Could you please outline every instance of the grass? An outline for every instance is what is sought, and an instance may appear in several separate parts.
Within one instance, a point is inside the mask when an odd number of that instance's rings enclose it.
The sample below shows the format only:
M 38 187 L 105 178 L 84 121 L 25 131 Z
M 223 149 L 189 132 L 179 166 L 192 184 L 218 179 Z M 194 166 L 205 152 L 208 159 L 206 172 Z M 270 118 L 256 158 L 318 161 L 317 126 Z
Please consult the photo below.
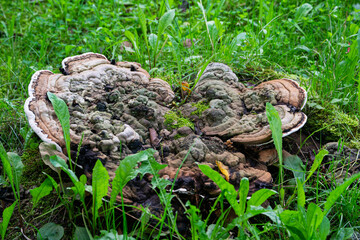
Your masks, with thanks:
M 209 59 L 225 63 L 232 67 L 241 79 L 245 78 L 247 82 L 260 82 L 272 76 L 289 76 L 298 80 L 308 91 L 309 101 L 305 110 L 309 118 L 309 129 L 320 132 L 323 141 L 342 139 L 347 142 L 359 147 L 360 89 L 358 69 L 360 36 L 360 7 L 356 1 L 329 0 L 325 1 L 314 0 L 240 1 L 233 3 L 221 0 L 207 1 L 189 1 L 189 8 L 184 12 L 178 8 L 179 3 L 175 1 L 102 1 L 80 0 L 68 1 L 60 0 L 28 1 L 24 0 L 14 1 L 0 0 L 0 140 L 7 151 L 15 151 L 23 155 L 23 163 L 27 162 L 30 153 L 35 155 L 38 140 L 32 136 L 23 111 L 23 104 L 28 95 L 26 89 L 35 70 L 48 69 L 58 73 L 61 61 L 65 57 L 91 51 L 101 53 L 112 59 L 138 62 L 154 76 L 158 76 L 168 81 L 173 88 L 181 88 L 181 83 L 185 81 L 193 88 L 197 73 Z M 354 184 L 345 192 L 329 214 L 332 232 L 343 228 L 359 226 L 359 219 L 350 214 L 358 209 L 358 185 Z M 314 202 L 321 205 L 333 187 L 334 180 L 328 180 L 322 173 L 314 174 L 305 188 L 308 202 Z M 161 29 L 160 24 L 167 26 L 166 19 L 161 17 L 171 9 L 175 9 L 174 18 L 166 29 Z M 34 179 L 25 175 L 33 172 L 33 166 L 25 164 L 24 176 L 36 184 Z M 125 41 L 132 42 L 133 47 L 127 48 L 123 47 Z M 185 40 L 191 41 L 192 47 L 184 47 Z M 267 225 L 272 231 L 276 232 L 276 227 Z M 285 231 L 278 233 L 284 237 Z

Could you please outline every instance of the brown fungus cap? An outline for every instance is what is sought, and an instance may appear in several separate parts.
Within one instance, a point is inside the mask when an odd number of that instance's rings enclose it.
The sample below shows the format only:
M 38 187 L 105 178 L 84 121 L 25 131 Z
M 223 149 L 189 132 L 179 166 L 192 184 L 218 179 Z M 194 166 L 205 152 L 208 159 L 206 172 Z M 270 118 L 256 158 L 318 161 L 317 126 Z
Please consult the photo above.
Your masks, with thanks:
M 78 145 L 84 132 L 84 140 L 82 144 L 94 153 L 94 158 L 120 160 L 120 150 L 118 146 L 120 142 L 131 143 L 131 147 L 123 149 L 124 154 L 129 154 L 135 151 L 141 141 L 145 141 L 148 134 L 147 130 L 150 126 L 159 131 L 164 126 L 162 117 L 169 109 L 164 105 L 172 101 L 174 95 L 168 83 L 160 79 L 150 79 L 148 74 L 138 63 L 126 62 L 111 63 L 104 55 L 93 53 L 87 53 L 67 58 L 62 61 L 63 74 L 55 74 L 47 70 L 38 71 L 33 75 L 29 87 L 29 97 L 25 104 L 25 111 L 31 126 L 35 132 L 43 141 L 55 144 L 59 151 L 64 150 L 65 146 L 62 129 L 51 104 L 47 97 L 47 92 L 52 92 L 65 101 L 69 109 L 70 115 L 70 130 L 72 145 Z M 109 163 L 112 168 L 117 166 Z
M 275 80 L 263 83 L 252 89 L 246 88 L 228 66 L 220 63 L 210 63 L 188 97 L 187 103 L 174 110 L 179 116 L 192 120 L 193 126 L 171 127 L 166 130 L 164 114 L 171 110 L 168 105 L 173 100 L 175 95 L 168 83 L 158 78 L 152 78 L 138 63 L 109 61 L 104 55 L 92 53 L 88 53 L 67 58 L 63 62 L 63 74 L 56 74 L 44 70 L 36 72 L 32 77 L 29 87 L 29 97 L 25 104 L 25 111 L 31 127 L 43 141 L 55 144 L 58 151 L 64 150 L 65 146 L 62 130 L 53 108 L 47 97 L 47 92 L 52 92 L 65 101 L 69 109 L 72 149 L 75 153 L 83 133 L 84 137 L 78 161 L 89 177 L 96 160 L 101 159 L 112 179 L 121 160 L 125 157 L 151 147 L 156 149 L 154 156 L 158 162 L 168 165 L 159 172 L 159 176 L 173 181 L 178 172 L 178 177 L 175 181 L 173 192 L 179 195 L 202 197 L 206 200 L 210 196 L 216 196 L 220 191 L 217 185 L 199 171 L 198 164 L 205 164 L 218 171 L 237 188 L 243 176 L 249 178 L 251 192 L 266 187 L 271 187 L 272 177 L 265 164 L 254 165 L 250 158 L 241 153 L 236 143 L 247 144 L 264 144 L 272 138 L 265 112 L 266 101 L 272 103 L 278 111 L 282 122 L 284 136 L 298 130 L 306 122 L 306 116 L 300 111 L 306 101 L 306 92 L 295 81 L 284 79 Z M 147 175 L 143 179 L 135 178 L 124 188 L 124 197 L 127 203 L 138 205 L 149 205 L 154 212 L 161 212 L 161 203 L 151 187 L 151 176 Z M 43 145 L 44 157 L 54 153 L 54 148 Z M 199 114 L 198 103 L 203 103 L 205 108 Z
M 271 140 L 271 133 L 265 111 L 266 102 L 270 102 L 276 108 L 279 113 L 282 123 L 283 136 L 286 136 L 300 129 L 305 123 L 307 118 L 305 114 L 300 111 L 306 102 L 307 95 L 305 90 L 299 86 L 297 82 L 287 79 L 282 79 L 265 82 L 251 89 L 247 89 L 242 84 L 238 82 L 238 79 L 228 66 L 220 63 L 211 63 L 207 67 L 194 89 L 194 93 L 192 97 L 193 101 L 208 102 L 210 107 L 202 113 L 202 118 L 203 126 L 200 130 L 207 135 L 216 136 L 236 142 L 244 144 L 262 144 Z

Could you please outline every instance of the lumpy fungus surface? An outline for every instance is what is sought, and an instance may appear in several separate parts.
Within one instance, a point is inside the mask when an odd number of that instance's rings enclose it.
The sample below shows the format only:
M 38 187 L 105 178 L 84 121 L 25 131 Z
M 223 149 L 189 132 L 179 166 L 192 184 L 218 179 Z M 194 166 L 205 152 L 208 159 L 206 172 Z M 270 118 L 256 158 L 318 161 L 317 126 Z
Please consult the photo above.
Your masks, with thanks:
M 278 110 L 282 123 L 283 136 L 289 135 L 302 127 L 306 121 L 306 115 L 300 111 L 306 103 L 306 91 L 293 80 L 281 79 L 264 82 L 251 89 L 245 87 L 227 65 L 220 63 L 210 63 L 205 70 L 185 103 L 176 109 L 171 109 L 171 103 L 175 95 L 168 83 L 158 78 L 151 78 L 148 72 L 141 68 L 140 64 L 132 62 L 110 62 L 103 54 L 87 53 L 64 59 L 62 63 L 62 74 L 56 74 L 46 70 L 37 71 L 32 77 L 29 87 L 29 97 L 25 104 L 25 109 L 30 125 L 39 137 L 47 144 L 54 144 L 59 152 L 66 153 L 62 128 L 51 103 L 46 96 L 50 91 L 66 102 L 70 113 L 70 130 L 72 150 L 75 154 L 83 134 L 83 139 L 78 163 L 90 177 L 95 160 L 100 159 L 112 178 L 120 161 L 127 156 L 148 148 L 153 148 L 157 150 L 154 156 L 159 163 L 168 164 L 160 173 L 161 177 L 173 180 L 178 169 L 186 157 L 176 180 L 175 189 L 178 193 L 214 196 L 220 192 L 217 186 L 198 169 L 197 163 L 206 164 L 222 173 L 227 173 L 226 179 L 237 188 L 242 177 L 249 177 L 251 192 L 263 187 L 272 186 L 272 177 L 267 168 L 267 163 L 274 161 L 260 160 L 252 161 L 241 152 L 242 146 L 260 145 L 271 141 L 271 132 L 265 112 L 266 102 L 270 102 Z M 123 191 L 126 202 L 136 204 L 146 204 L 155 192 L 149 187 L 149 180 L 145 179 L 133 179 Z M 185 126 L 170 128 L 166 126 L 164 115 L 171 111 L 180 113 L 181 117 L 192 122 L 194 127 Z M 251 159 L 264 158 L 275 159 L 265 153 L 254 153 Z M 197 109 L 197 103 L 201 103 L 207 108 Z M 267 151 L 275 155 L 276 151 Z

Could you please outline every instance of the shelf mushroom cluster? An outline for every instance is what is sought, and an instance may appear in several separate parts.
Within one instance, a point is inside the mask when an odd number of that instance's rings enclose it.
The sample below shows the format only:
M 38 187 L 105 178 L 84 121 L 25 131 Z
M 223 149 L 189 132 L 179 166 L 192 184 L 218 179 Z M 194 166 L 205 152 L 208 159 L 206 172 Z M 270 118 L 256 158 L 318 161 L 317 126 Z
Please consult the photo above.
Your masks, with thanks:
M 199 171 L 197 163 L 207 164 L 215 169 L 220 165 L 229 173 L 229 181 L 237 187 L 242 177 L 249 177 L 252 190 L 271 185 L 272 177 L 263 163 L 251 164 L 245 155 L 238 150 L 237 145 L 258 145 L 271 141 L 271 133 L 265 112 L 265 103 L 270 102 L 278 111 L 282 122 L 283 136 L 289 135 L 302 127 L 306 121 L 306 115 L 300 111 L 306 103 L 306 91 L 293 80 L 281 79 L 265 82 L 251 89 L 245 87 L 227 65 L 219 63 L 212 63 L 208 65 L 185 104 L 177 109 L 184 116 L 193 121 L 196 129 L 185 127 L 169 130 L 164 123 L 164 115 L 168 112 L 175 95 L 168 83 L 158 78 L 152 78 L 138 63 L 109 61 L 105 56 L 93 52 L 64 59 L 62 63 L 62 74 L 56 74 L 46 70 L 37 71 L 32 77 L 29 87 L 29 97 L 25 104 L 25 111 L 31 127 L 44 142 L 54 144 L 58 151 L 65 153 L 65 144 L 61 126 L 57 118 L 52 105 L 47 96 L 47 92 L 52 92 L 65 101 L 69 109 L 72 147 L 75 154 L 83 134 L 79 162 L 89 174 L 96 160 L 100 158 L 112 177 L 120 161 L 126 156 L 151 147 L 158 150 L 154 157 L 160 162 L 169 165 L 160 172 L 161 177 L 172 179 L 183 160 L 187 156 L 177 180 L 176 188 L 188 193 L 195 193 L 206 190 L 210 195 L 219 193 L 217 187 Z M 191 103 L 204 102 L 210 106 L 200 116 L 196 115 L 196 107 Z M 123 195 L 131 202 L 132 191 L 141 191 L 129 186 Z M 235 144 L 231 149 L 225 143 Z M 144 201 L 150 196 L 144 194 Z

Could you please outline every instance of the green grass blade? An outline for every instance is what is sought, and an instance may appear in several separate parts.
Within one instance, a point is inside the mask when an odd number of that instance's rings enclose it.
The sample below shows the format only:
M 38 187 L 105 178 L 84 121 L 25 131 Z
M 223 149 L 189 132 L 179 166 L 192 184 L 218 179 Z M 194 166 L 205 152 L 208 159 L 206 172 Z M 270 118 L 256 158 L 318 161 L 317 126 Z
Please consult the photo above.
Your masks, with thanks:
M 330 211 L 331 208 L 334 204 L 338 198 L 346 189 L 348 187 L 356 180 L 360 177 L 360 173 L 357 173 L 349 178 L 348 180 L 331 192 L 326 201 L 324 205 L 324 212 L 325 214 Z
M 54 94 L 55 93 L 48 92 L 47 95 L 53 106 L 55 113 L 58 118 L 63 130 L 64 138 L 68 155 L 70 167 L 72 170 L 71 161 L 71 151 L 70 146 L 71 142 L 70 135 L 70 115 L 68 109 L 68 108 L 65 102 Z
M 5 238 L 6 231 L 12 215 L 15 207 L 18 201 L 15 201 L 12 205 L 4 209 L 6 210 L 3 211 L 2 218 L 3 220 L 0 226 L 1 226 L 1 232 L 2 240 L 6 239 Z

